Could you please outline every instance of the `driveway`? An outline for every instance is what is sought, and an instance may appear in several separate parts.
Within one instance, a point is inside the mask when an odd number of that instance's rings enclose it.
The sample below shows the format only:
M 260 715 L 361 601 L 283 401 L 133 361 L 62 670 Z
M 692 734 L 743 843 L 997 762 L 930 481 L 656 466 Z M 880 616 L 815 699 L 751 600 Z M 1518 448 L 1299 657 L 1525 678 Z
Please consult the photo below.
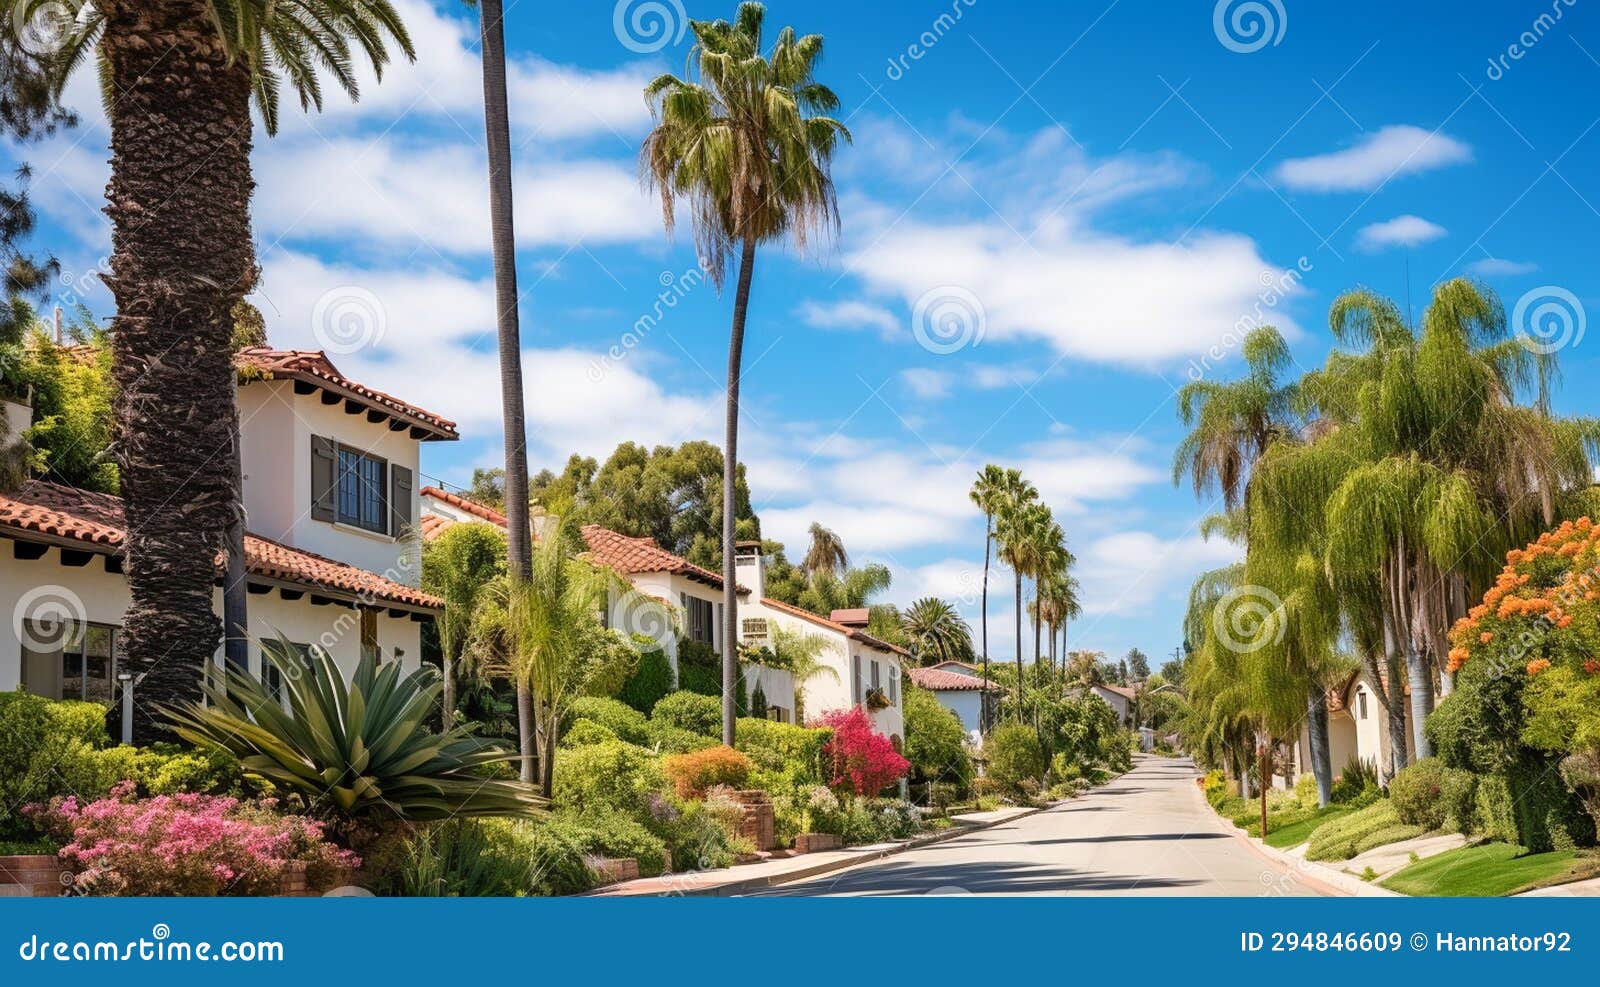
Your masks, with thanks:
M 1117 895 L 1286 896 L 1320 894 L 1256 851 L 1206 805 L 1194 781 L 1198 774 L 1190 760 L 1140 756 L 1133 770 L 1099 789 L 1055 808 L 961 837 L 811 880 L 771 888 L 762 895 Z

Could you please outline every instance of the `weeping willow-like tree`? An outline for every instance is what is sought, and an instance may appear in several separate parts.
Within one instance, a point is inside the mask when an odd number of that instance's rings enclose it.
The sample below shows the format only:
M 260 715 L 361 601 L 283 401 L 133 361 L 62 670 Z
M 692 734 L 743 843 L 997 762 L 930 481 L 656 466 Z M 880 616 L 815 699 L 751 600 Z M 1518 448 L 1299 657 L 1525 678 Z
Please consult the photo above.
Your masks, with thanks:
M 1252 751 L 1262 722 L 1253 708 L 1241 669 L 1241 654 L 1223 640 L 1214 617 L 1222 601 L 1242 584 L 1245 566 L 1241 563 L 1202 573 L 1192 586 L 1185 621 L 1185 638 L 1196 646 L 1184 663 L 1185 700 L 1177 721 L 1187 749 L 1202 764 L 1217 767 L 1238 780 L 1241 796 L 1250 798 Z

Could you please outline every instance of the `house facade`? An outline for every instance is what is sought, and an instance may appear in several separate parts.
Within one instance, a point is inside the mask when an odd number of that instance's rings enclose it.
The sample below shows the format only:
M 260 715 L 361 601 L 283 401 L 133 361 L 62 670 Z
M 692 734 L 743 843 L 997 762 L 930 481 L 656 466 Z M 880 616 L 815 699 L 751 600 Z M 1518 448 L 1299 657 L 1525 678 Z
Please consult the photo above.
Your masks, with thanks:
M 822 670 L 808 682 L 796 683 L 790 670 L 751 663 L 742 667 L 746 693 L 753 696 L 758 688 L 766 700 L 766 717 L 788 723 L 829 710 L 859 705 L 867 710 L 876 731 L 903 740 L 902 681 L 908 652 L 866 633 L 866 612 L 838 611 L 826 618 L 763 596 L 766 565 L 757 545 L 746 545 L 736 559 L 739 599 L 740 644 L 755 647 L 770 643 L 773 626 L 819 637 L 823 642 Z M 631 591 L 611 591 L 604 618 L 608 626 L 630 634 L 641 634 L 658 642 L 678 675 L 680 637 L 721 652 L 723 630 L 722 577 L 658 546 L 652 538 L 627 536 L 595 524 L 581 529 L 589 559 L 627 577 Z M 434 486 L 422 488 L 422 533 L 429 539 L 451 523 L 483 522 L 505 527 L 504 515 Z M 535 518 L 535 539 L 543 522 Z
M 276 671 L 262 661 L 262 644 L 283 638 L 302 650 L 322 648 L 348 676 L 366 651 L 414 669 L 421 663 L 421 623 L 433 618 L 443 603 L 419 589 L 418 495 L 415 488 L 420 442 L 455 440 L 454 423 L 343 377 L 323 353 L 251 347 L 236 356 L 245 513 L 250 672 L 276 688 Z M 13 617 L 0 625 L 0 691 L 19 688 L 51 697 L 115 702 L 119 696 L 119 632 L 130 599 L 121 564 L 125 529 L 120 499 L 34 479 L 0 500 L 0 598 Z M 214 607 L 221 614 L 221 558 Z
M 1386 716 L 1377 692 L 1364 677 L 1357 675 L 1327 693 L 1330 764 L 1336 776 L 1353 757 L 1374 765 L 1381 778 L 1387 778 L 1391 772 L 1393 746 L 1390 740 Z M 1292 749 L 1295 773 L 1310 772 L 1311 765 L 1309 729 L 1303 726 Z M 1408 722 L 1405 732 L 1408 764 L 1415 760 L 1415 743 Z
M 913 667 L 908 674 L 913 684 L 930 691 L 941 705 L 955 713 L 967 733 L 968 741 L 975 746 L 982 744 L 984 724 L 994 722 L 994 708 L 1003 689 L 995 683 L 984 678 L 979 667 L 952 659 L 925 668 Z

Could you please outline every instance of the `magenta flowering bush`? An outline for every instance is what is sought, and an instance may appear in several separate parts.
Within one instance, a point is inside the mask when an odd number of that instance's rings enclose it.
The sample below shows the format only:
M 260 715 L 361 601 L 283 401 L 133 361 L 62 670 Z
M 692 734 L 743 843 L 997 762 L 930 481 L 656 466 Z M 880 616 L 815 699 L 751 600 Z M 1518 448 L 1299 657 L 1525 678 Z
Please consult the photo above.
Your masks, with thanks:
M 327 841 L 320 822 L 301 816 L 278 814 L 273 801 L 245 802 L 233 798 L 185 793 L 134 799 L 132 782 L 117 785 L 108 797 L 81 805 L 75 797 L 58 798 L 23 810 L 63 844 L 57 856 L 75 871 L 75 887 L 83 894 L 111 896 L 244 896 L 277 894 L 286 871 L 304 864 L 308 889 L 325 890 L 343 873 L 360 865 L 360 857 Z

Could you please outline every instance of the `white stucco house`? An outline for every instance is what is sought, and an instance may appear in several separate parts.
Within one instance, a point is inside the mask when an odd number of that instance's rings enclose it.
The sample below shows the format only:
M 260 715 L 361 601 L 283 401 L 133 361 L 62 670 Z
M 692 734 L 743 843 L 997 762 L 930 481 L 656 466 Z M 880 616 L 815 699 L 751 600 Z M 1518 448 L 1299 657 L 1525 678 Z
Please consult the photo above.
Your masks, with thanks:
M 303 649 L 320 646 L 349 675 L 365 650 L 414 668 L 421 660 L 421 625 L 439 611 L 442 602 L 418 589 L 419 563 L 417 474 L 420 443 L 457 439 L 453 422 L 342 376 L 324 353 L 251 347 L 236 356 L 245 508 L 251 674 L 262 676 L 261 643 L 283 637 Z M 119 498 L 35 479 L 13 494 L 0 495 L 0 601 L 12 618 L 0 623 L 0 691 L 21 687 L 40 695 L 114 702 L 119 697 L 119 629 L 130 599 L 121 564 L 125 525 Z M 221 614 L 221 559 L 214 607 Z M 270 685 L 277 671 L 265 666 Z
M 983 737 L 983 724 L 994 721 L 993 710 L 1004 688 L 984 678 L 979 667 L 952 659 L 924 668 L 916 667 L 909 669 L 909 676 L 913 684 L 930 691 L 941 705 L 955 713 L 967 732 L 969 743 L 981 745 Z M 985 706 L 991 715 L 985 716 Z
M 866 708 L 876 730 L 894 739 L 903 739 L 902 682 L 908 652 L 866 633 L 867 611 L 838 611 L 826 618 L 763 596 L 767 562 L 756 543 L 742 543 L 735 562 L 738 575 L 740 643 L 755 646 L 768 642 L 772 624 L 821 637 L 825 645 L 822 660 L 827 669 L 803 685 L 805 716 L 857 705 Z M 608 626 L 653 638 L 661 644 L 677 674 L 679 635 L 720 650 L 722 642 L 722 576 L 660 547 L 652 538 L 627 536 L 596 524 L 581 529 L 589 558 L 625 576 L 633 588 L 631 593 L 612 592 L 605 616 Z M 506 526 L 503 514 L 431 485 L 422 489 L 422 536 L 430 539 L 451 523 L 480 522 Z M 750 664 L 744 668 L 745 689 L 752 695 L 759 684 L 771 719 L 793 723 L 796 713 L 796 684 L 788 670 Z
M 1106 683 L 1098 683 L 1089 687 L 1089 692 L 1108 704 L 1116 714 L 1118 726 L 1131 728 L 1136 701 L 1137 686 L 1122 686 Z
M 1327 694 L 1330 764 L 1336 777 L 1353 756 L 1374 766 L 1382 778 L 1391 774 L 1392 750 L 1385 713 L 1377 693 L 1363 676 L 1355 675 L 1338 688 L 1330 689 Z M 1294 744 L 1294 768 L 1297 774 L 1310 771 L 1311 765 L 1309 728 L 1303 726 Z M 1408 725 L 1405 732 L 1408 762 L 1415 760 L 1415 743 Z

